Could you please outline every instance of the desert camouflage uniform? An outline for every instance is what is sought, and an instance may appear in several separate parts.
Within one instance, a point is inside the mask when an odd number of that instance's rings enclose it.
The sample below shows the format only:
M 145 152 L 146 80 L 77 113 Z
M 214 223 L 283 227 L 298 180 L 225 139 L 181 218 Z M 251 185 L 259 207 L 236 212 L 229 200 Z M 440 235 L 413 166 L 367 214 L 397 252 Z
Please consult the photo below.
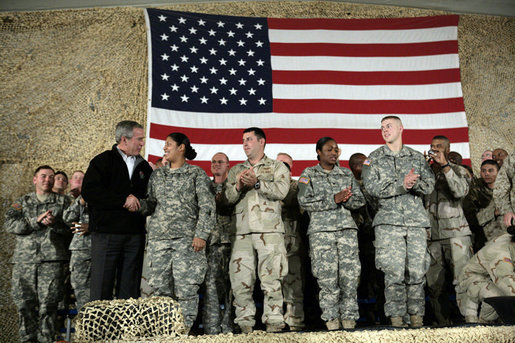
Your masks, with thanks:
M 515 245 L 510 234 L 504 234 L 487 243 L 487 245 L 471 258 L 459 276 L 460 287 L 467 292 L 468 296 L 476 302 L 482 301 L 485 298 L 499 296 L 515 296 L 515 274 L 514 270 L 515 252 Z M 498 316 L 494 309 L 489 305 L 483 302 L 481 308 L 480 319 L 487 321 L 495 320 Z
M 500 211 L 502 215 L 504 215 L 509 212 L 515 212 L 515 187 L 513 187 L 514 178 L 515 170 L 515 151 L 505 159 L 503 165 L 500 169 L 496 179 L 494 191 L 494 200 L 497 207 Z
M 477 317 L 478 304 L 472 301 L 459 286 L 457 279 L 461 271 L 473 254 L 471 237 L 471 233 L 462 208 L 462 199 L 468 194 L 471 181 L 470 175 L 465 168 L 451 163 L 447 174 L 440 170 L 436 173 L 436 180 L 435 187 L 429 198 L 429 212 L 431 224 L 431 239 L 428 244 L 431 260 L 429 270 L 426 274 L 431 304 L 439 324 L 448 324 L 449 319 L 445 307 L 448 303 L 447 297 L 443 298 L 445 286 L 445 269 L 450 267 L 453 274 L 452 283 L 455 287 L 458 307 L 463 316 L 472 316 Z
M 14 265 L 12 276 L 12 293 L 13 299 L 18 309 L 20 340 L 24 341 L 52 342 L 56 331 L 56 317 L 58 302 L 63 298 L 63 264 L 69 260 L 68 246 L 71 236 L 71 231 L 62 219 L 63 210 L 70 204 L 69 197 L 52 193 L 43 201 L 38 200 L 36 193 L 30 193 L 18 199 L 6 212 L 6 231 L 16 235 L 16 246 L 11 261 Z M 51 210 L 56 219 L 55 223 L 49 227 L 37 222 L 37 217 L 47 211 Z
M 348 320 L 357 320 L 359 316 L 357 297 L 357 293 L 360 271 L 359 253 L 357 235 L 357 227 L 352 217 L 350 210 L 364 206 L 366 203 L 358 183 L 352 175 L 350 170 L 336 166 L 329 172 L 319 165 L 306 168 L 299 179 L 299 187 L 298 200 L 302 208 L 309 212 L 310 220 L 308 231 L 313 274 L 317 279 L 320 289 L 319 300 L 322 311 L 321 318 L 327 322 L 335 319 Z M 344 204 L 335 204 L 334 195 L 349 186 L 351 187 L 352 195 Z
M 235 312 L 236 316 L 234 322 L 241 327 L 253 327 L 255 323 L 255 304 L 253 298 L 253 289 L 256 278 L 256 267 L 261 282 L 261 286 L 264 294 L 264 306 L 262 322 L 267 325 L 283 325 L 284 321 L 282 312 L 283 300 L 281 285 L 282 280 L 288 271 L 284 238 L 284 227 L 281 218 L 281 208 L 280 201 L 286 197 L 289 189 L 289 171 L 283 163 L 265 156 L 253 166 L 247 161 L 231 168 L 227 180 L 227 188 L 225 192 L 226 201 L 230 204 L 235 204 L 236 235 L 231 257 L 230 270 L 231 286 L 233 291 Z M 252 167 L 260 183 L 260 189 L 246 187 L 240 191 L 236 190 L 237 175 Z
M 89 233 L 82 235 L 76 233 L 73 238 L 69 248 L 71 253 L 70 264 L 70 279 L 74 292 L 76 300 L 76 305 L 77 311 L 81 309 L 85 303 L 89 302 L 90 296 L 91 261 L 91 238 Z M 89 215 L 87 206 L 83 206 L 80 202 L 81 196 L 72 201 L 72 203 L 64 212 L 63 217 L 64 221 L 70 224 L 74 222 L 89 223 Z
M 155 291 L 155 296 L 168 296 L 177 300 L 181 306 L 186 327 L 191 328 L 197 316 L 199 299 L 198 290 L 204 279 L 207 267 L 205 250 L 194 252 L 192 245 L 193 238 L 197 237 L 207 241 L 211 230 L 215 226 L 216 210 L 214 197 L 210 189 L 210 181 L 205 172 L 199 167 L 185 163 L 181 168 L 172 169 L 167 167 L 156 169 L 152 174 L 148 184 L 147 199 L 140 200 L 142 213 L 146 215 L 152 214 L 148 224 L 148 242 L 147 251 L 149 259 L 149 284 Z
M 299 221 L 301 216 L 300 207 L 297 199 L 298 189 L 298 182 L 291 178 L 289 191 L 286 197 L 282 202 L 282 216 L 285 232 L 284 237 L 288 263 L 288 273 L 284 278 L 282 282 L 282 289 L 284 301 L 286 305 L 286 311 L 284 315 L 285 323 L 292 327 L 299 329 L 304 327 L 304 296 L 303 291 L 304 287 L 303 282 L 304 277 L 302 267 L 302 253 L 304 249 L 299 229 Z
M 373 223 L 375 229 L 376 267 L 385 273 L 385 315 L 389 317 L 402 317 L 407 314 L 423 316 L 425 308 L 424 293 L 425 274 L 428 268 L 427 239 L 426 229 L 430 226 L 428 215 L 423 203 L 423 196 L 431 193 L 434 186 L 434 176 L 425 160 L 422 154 L 404 145 L 399 152 L 392 152 L 386 145 L 377 149 L 369 155 L 369 159 L 364 162 L 362 174 L 365 188 L 372 197 L 377 198 L 377 211 Z M 420 177 L 411 190 L 404 189 L 404 178 L 412 168 Z
M 216 198 L 216 225 L 212 231 L 206 248 L 207 262 L 207 270 L 205 280 L 205 291 L 203 316 L 205 333 L 210 334 L 215 334 L 232 332 L 232 295 L 229 276 L 229 266 L 231 251 L 231 241 L 234 237 L 233 227 L 231 224 L 231 217 L 233 210 L 233 206 L 225 206 L 221 200 L 221 196 L 224 191 L 226 183 L 217 184 L 213 180 L 211 183 L 211 189 Z
M 497 210 L 493 198 L 493 190 L 485 186 L 484 192 L 490 194 L 490 201 L 487 206 L 478 210 L 477 217 L 478 222 L 481 226 L 483 230 L 488 242 L 502 235 L 507 233 L 505 228 L 503 225 L 503 216 L 499 212 L 496 214 Z

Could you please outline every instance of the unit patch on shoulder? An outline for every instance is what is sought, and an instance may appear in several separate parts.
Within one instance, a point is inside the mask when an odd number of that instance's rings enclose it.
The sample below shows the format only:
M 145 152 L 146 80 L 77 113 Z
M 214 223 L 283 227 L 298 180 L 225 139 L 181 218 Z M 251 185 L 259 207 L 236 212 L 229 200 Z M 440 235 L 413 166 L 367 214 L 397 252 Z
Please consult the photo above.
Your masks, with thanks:
M 363 165 L 369 166 L 371 162 L 371 160 L 367 159 L 363 162 Z
M 502 260 L 504 260 L 504 262 L 512 263 L 512 260 L 510 258 L 506 257 Z
M 13 203 L 11 207 L 18 211 L 21 211 L 22 209 L 22 205 L 18 203 Z
M 310 182 L 310 178 L 308 177 L 300 177 L 298 181 L 299 183 L 308 184 Z

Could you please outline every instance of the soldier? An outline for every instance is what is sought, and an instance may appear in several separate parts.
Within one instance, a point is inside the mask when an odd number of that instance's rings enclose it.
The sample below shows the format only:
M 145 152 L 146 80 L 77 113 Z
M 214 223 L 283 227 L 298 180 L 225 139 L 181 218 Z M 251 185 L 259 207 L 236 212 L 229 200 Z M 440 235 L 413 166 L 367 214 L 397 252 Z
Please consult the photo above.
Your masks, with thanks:
M 52 191 L 55 193 L 59 194 L 64 195 L 66 190 L 68 186 L 68 178 L 66 173 L 62 171 L 58 171 L 55 173 L 54 180 L 54 185 Z
M 504 161 L 508 155 L 507 151 L 501 148 L 496 148 L 492 153 L 492 159 L 496 160 L 499 165 L 499 167 L 502 167 Z
M 264 295 L 264 306 L 262 320 L 268 332 L 274 332 L 281 331 L 284 327 L 283 310 L 283 300 L 281 282 L 288 270 L 284 240 L 284 227 L 281 218 L 281 208 L 280 201 L 285 198 L 289 190 L 289 172 L 285 165 L 281 162 L 268 158 L 264 153 L 266 141 L 265 134 L 261 128 L 252 127 L 244 130 L 243 137 L 243 147 L 248 160 L 231 168 L 227 180 L 228 184 L 224 194 L 228 203 L 235 205 L 236 235 L 231 256 L 230 273 L 231 285 L 233 292 L 236 318 L 234 322 L 239 325 L 242 333 L 251 333 L 255 324 L 255 313 L 256 309 L 253 297 L 253 289 L 256 278 L 256 267 Z
M 481 160 L 482 162 L 486 160 L 493 159 L 493 151 L 491 150 L 486 150 L 482 153 L 481 158 Z
M 384 275 L 375 266 L 375 249 L 373 243 L 375 239 L 374 230 L 372 223 L 377 207 L 376 200 L 367 193 L 364 187 L 362 177 L 362 170 L 363 164 L 367 158 L 363 153 L 354 153 L 349 159 L 349 166 L 366 200 L 366 205 L 351 212 L 358 228 L 358 240 L 360 261 L 361 265 L 360 284 L 358 288 L 358 297 L 368 298 L 369 300 L 376 299 L 376 302 L 370 302 L 361 307 L 365 311 L 365 315 L 371 324 L 375 324 L 378 315 L 381 322 L 386 323 L 386 319 L 384 315 Z
M 440 325 L 446 325 L 450 324 L 449 320 L 448 297 L 445 291 L 445 274 L 448 269 L 453 275 L 452 283 L 455 287 L 457 303 L 459 309 L 467 322 L 477 322 L 477 313 L 478 305 L 469 299 L 464 291 L 459 287 L 457 279 L 462 269 L 473 254 L 471 236 L 471 231 L 465 217 L 462 206 L 462 201 L 468 193 L 472 179 L 469 173 L 462 167 L 449 162 L 448 155 L 450 148 L 450 142 L 446 136 L 435 136 L 432 140 L 429 156 L 434 162 L 432 166 L 436 179 L 435 187 L 429 198 L 429 212 L 431 224 L 431 236 L 428 244 L 431 261 L 429 269 L 426 276 L 428 285 L 430 300 L 437 320 Z
M 359 317 L 359 310 L 357 300 L 357 290 L 360 271 L 360 267 L 358 251 L 357 228 L 350 211 L 366 204 L 358 183 L 347 168 L 341 168 L 336 165 L 339 153 L 339 149 L 335 140 L 329 137 L 322 137 L 317 142 L 316 146 L 317 158 L 320 162 L 317 166 L 305 168 L 299 179 L 299 189 L 298 198 L 300 206 L 310 214 L 308 233 L 313 274 L 317 279 L 320 288 L 319 299 L 322 312 L 321 318 L 325 321 L 328 330 L 335 330 L 340 328 L 340 321 L 345 329 L 354 328 L 356 321 Z
M 231 251 L 231 242 L 234 238 L 233 226 L 231 224 L 231 218 L 233 207 L 229 206 L 225 206 L 222 200 L 222 195 L 225 190 L 227 176 L 230 168 L 228 156 L 224 153 L 220 152 L 214 155 L 211 160 L 211 171 L 213 175 L 213 179 L 211 182 L 211 191 L 215 195 L 216 207 L 216 224 L 210 235 L 206 248 L 207 262 L 207 270 L 205 280 L 205 291 L 203 316 L 205 333 L 210 334 L 228 333 L 232 331 L 232 295 L 229 276 L 229 266 Z
M 215 223 L 216 207 L 214 197 L 210 189 L 210 181 L 205 172 L 199 167 L 186 163 L 186 159 L 191 160 L 196 157 L 196 152 L 191 146 L 188 137 L 181 133 L 175 132 L 167 136 L 164 149 L 165 153 L 164 158 L 170 163 L 170 167 L 162 167 L 154 171 L 148 183 L 148 197 L 141 200 L 141 213 L 145 215 L 151 215 L 148 225 L 149 284 L 155 291 L 154 296 L 168 296 L 177 300 L 181 307 L 187 332 L 191 329 L 197 316 L 199 299 L 198 290 L 204 279 L 207 267 L 207 263 L 205 251 L 206 242 Z
M 511 157 L 507 157 L 503 167 L 500 170 L 496 179 L 494 191 L 494 200 L 501 213 L 503 216 L 503 222 L 506 227 L 508 227 L 515 224 L 515 187 L 513 187 L 513 179 L 515 172 L 515 158 Z
M 74 198 L 76 198 L 81 194 L 82 184 L 84 176 L 84 172 L 80 170 L 76 170 L 78 171 L 74 171 L 70 179 L 70 195 Z
M 70 271 L 70 281 L 73 288 L 76 300 L 76 307 L 78 311 L 83 307 L 85 303 L 89 302 L 90 296 L 91 262 L 91 238 L 89 232 L 89 214 L 87 205 L 81 195 L 80 194 L 64 212 L 63 217 L 65 222 L 74 224 L 71 228 L 74 235 L 69 248 L 71 255 L 69 267 Z
M 377 198 L 378 208 L 373 223 L 375 231 L 376 267 L 385 273 L 385 315 L 390 317 L 393 326 L 404 326 L 403 317 L 409 313 L 411 326 L 422 326 L 424 310 L 424 287 L 427 265 L 426 230 L 430 225 L 422 197 L 431 193 L 434 186 L 434 177 L 422 154 L 402 144 L 402 134 L 404 129 L 401 120 L 395 116 L 387 116 L 381 120 L 381 132 L 386 144 L 372 152 L 364 163 L 362 173 L 365 190 L 372 196 Z
M 282 282 L 282 287 L 284 302 L 286 306 L 286 310 L 284 316 L 285 323 L 289 325 L 290 331 L 301 331 L 304 327 L 304 286 L 303 282 L 304 278 L 302 267 L 302 252 L 304 249 L 300 233 L 299 222 L 301 215 L 300 207 L 297 199 L 298 189 L 298 182 L 290 177 L 290 186 L 289 191 L 285 199 L 281 202 L 282 206 L 282 216 L 285 232 L 285 242 L 288 264 L 288 273 L 284 278 Z M 277 160 L 283 162 L 291 172 L 293 165 L 293 160 L 291 156 L 285 153 L 278 153 Z
M 490 241 L 506 233 L 506 231 L 503 225 L 503 218 L 493 199 L 493 191 L 499 167 L 495 160 L 486 160 L 482 163 L 480 173 L 481 177 L 480 181 L 480 185 L 476 186 L 484 198 L 488 199 L 483 206 L 478 207 L 477 217 L 479 225 L 481 225 L 487 240 Z
M 468 296 L 476 302 L 480 302 L 489 297 L 506 296 L 515 297 L 515 274 L 514 270 L 515 252 L 515 230 L 513 228 L 508 229 L 509 233 L 500 236 L 491 241 L 469 260 L 459 276 L 459 281 L 460 287 L 467 292 Z M 480 322 L 488 322 L 496 320 L 498 316 L 495 310 L 488 304 L 484 302 L 481 305 L 480 317 L 479 318 Z
M 51 192 L 54 184 L 54 170 L 49 166 L 45 165 L 37 168 L 34 174 L 33 181 L 36 191 L 23 196 L 14 202 L 6 213 L 6 232 L 16 235 L 16 246 L 11 260 L 13 264 L 12 281 L 12 293 L 13 299 L 18 309 L 19 327 L 19 334 L 22 342 L 36 341 L 41 342 L 53 342 L 56 331 L 56 318 L 58 302 L 63 298 L 63 263 L 69 260 L 68 244 L 71 233 L 62 218 L 63 211 L 70 203 L 69 197 Z

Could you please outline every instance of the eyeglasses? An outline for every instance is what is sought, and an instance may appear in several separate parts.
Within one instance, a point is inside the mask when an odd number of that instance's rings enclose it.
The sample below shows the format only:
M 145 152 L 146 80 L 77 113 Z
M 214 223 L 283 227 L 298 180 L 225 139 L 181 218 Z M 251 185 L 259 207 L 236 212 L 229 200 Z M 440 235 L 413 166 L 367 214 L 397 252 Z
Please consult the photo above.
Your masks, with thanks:
M 228 163 L 228 162 L 221 160 L 212 160 L 211 163 L 214 164 L 221 164 Z

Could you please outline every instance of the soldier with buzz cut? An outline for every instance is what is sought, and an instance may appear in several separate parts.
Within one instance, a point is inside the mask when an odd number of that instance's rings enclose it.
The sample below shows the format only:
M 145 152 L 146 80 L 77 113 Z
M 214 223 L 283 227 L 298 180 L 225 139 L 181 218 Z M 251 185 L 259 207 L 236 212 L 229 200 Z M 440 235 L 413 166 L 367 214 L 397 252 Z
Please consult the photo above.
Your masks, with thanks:
M 223 202 L 222 195 L 226 187 L 226 180 L 230 168 L 228 156 L 224 153 L 218 152 L 211 158 L 211 171 L 213 175 L 213 179 L 211 182 L 211 191 L 215 195 L 216 207 L 216 223 L 206 244 L 207 268 L 205 283 L 204 306 L 203 316 L 204 326 L 204 332 L 207 334 L 231 333 L 233 328 L 232 321 L 232 295 L 229 277 L 229 266 L 231 251 L 231 242 L 234 238 L 233 225 L 231 224 L 232 206 L 226 206 Z
M 411 327 L 422 326 L 425 307 L 424 288 L 428 260 L 427 253 L 426 230 L 430 225 L 428 216 L 423 203 L 423 196 L 430 194 L 434 188 L 435 179 L 423 155 L 402 143 L 402 135 L 404 128 L 400 119 L 394 115 L 382 118 L 381 125 L 382 136 L 386 144 L 372 152 L 363 164 L 362 175 L 365 189 L 372 197 L 377 198 L 378 209 L 373 221 L 375 236 L 376 258 L 376 267 L 385 273 L 385 315 L 390 317 L 393 326 L 405 326 L 402 318 L 409 314 Z
M 262 323 L 266 324 L 267 332 L 281 331 L 285 326 L 283 316 L 283 300 L 281 283 L 288 270 L 284 240 L 284 227 L 281 218 L 281 201 L 285 198 L 289 190 L 290 182 L 289 171 L 283 163 L 269 158 L 264 154 L 266 139 L 263 129 L 253 127 L 243 130 L 243 147 L 248 160 L 231 168 L 227 180 L 227 187 L 224 193 L 227 203 L 235 206 L 234 214 L 236 222 L 236 235 L 231 257 L 230 270 L 231 287 L 233 291 L 236 321 L 243 333 L 251 333 L 255 324 L 255 304 L 253 298 L 253 290 L 256 279 L 256 267 L 264 296 Z
M 33 179 L 36 191 L 23 196 L 15 201 L 6 213 L 6 232 L 16 235 L 16 246 L 11 260 L 13 264 L 12 281 L 12 294 L 14 302 L 18 309 L 19 327 L 19 334 L 22 342 L 53 342 L 56 331 L 56 319 L 58 303 L 63 297 L 64 270 L 63 266 L 69 259 L 68 244 L 72 234 L 62 218 L 63 210 L 70 205 L 70 197 L 51 192 L 54 184 L 54 170 L 48 165 L 37 167 Z

